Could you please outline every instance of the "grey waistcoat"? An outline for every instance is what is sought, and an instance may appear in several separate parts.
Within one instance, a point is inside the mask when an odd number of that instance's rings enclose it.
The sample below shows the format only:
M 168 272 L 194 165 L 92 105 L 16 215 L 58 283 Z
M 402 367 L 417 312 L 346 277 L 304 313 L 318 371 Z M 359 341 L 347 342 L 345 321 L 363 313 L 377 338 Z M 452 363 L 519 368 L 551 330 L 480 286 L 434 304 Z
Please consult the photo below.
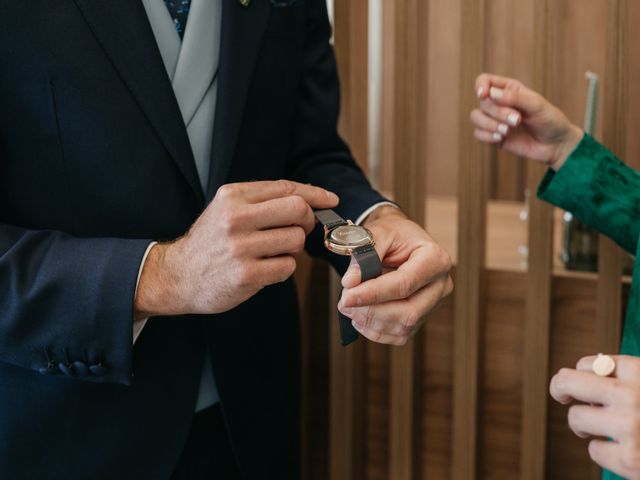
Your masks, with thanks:
M 207 180 L 209 176 L 217 94 L 217 77 L 219 61 L 222 6 L 222 0 L 192 0 L 183 40 L 180 39 L 164 0 L 142 0 L 175 94 L 188 134 L 203 192 L 207 192 Z M 201 410 L 218 402 L 218 395 L 208 354 L 206 355 L 201 378 L 198 398 L 195 411 Z

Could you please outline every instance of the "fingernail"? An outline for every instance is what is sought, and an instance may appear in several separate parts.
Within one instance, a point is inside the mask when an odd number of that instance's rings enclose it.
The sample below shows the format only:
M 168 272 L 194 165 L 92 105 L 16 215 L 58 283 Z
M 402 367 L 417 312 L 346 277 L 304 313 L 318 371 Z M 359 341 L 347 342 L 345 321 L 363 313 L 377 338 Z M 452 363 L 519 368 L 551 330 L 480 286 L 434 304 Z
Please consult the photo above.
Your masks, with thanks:
M 495 99 L 499 99 L 503 98 L 504 94 L 504 91 L 501 89 L 494 87 L 493 86 L 490 90 L 490 94 L 491 98 Z
M 351 315 L 353 313 L 353 309 L 349 307 L 343 307 L 338 310 L 343 314 L 347 316 Z
M 504 124 L 500 124 L 498 127 L 498 132 L 501 134 L 506 136 L 509 130 L 509 129 L 508 125 Z
M 483 87 L 479 87 L 477 91 L 477 97 L 480 98 L 481 98 L 484 93 L 484 89 Z
M 515 127 L 516 126 L 517 126 L 520 120 L 520 115 L 516 113 L 511 113 L 510 115 L 509 113 L 508 120 L 509 124 Z
M 502 137 L 503 138 L 501 134 L 496 132 L 496 133 L 493 134 L 493 139 L 498 142 L 502 141 Z
M 352 324 L 353 328 L 360 332 L 362 327 L 357 323 L 354 321 L 352 321 Z

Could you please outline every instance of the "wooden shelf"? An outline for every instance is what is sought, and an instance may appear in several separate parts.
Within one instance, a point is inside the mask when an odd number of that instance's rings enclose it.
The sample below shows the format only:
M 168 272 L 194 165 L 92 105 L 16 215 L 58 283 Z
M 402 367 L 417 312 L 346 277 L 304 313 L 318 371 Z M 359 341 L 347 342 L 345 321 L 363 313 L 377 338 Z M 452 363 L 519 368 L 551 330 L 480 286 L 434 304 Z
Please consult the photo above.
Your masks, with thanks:
M 519 251 L 520 246 L 526 245 L 527 223 L 520 220 L 520 214 L 524 207 L 522 202 L 498 201 L 493 200 L 488 202 L 487 216 L 488 228 L 486 247 L 487 269 L 497 271 L 520 272 L 527 273 L 527 260 Z M 427 231 L 444 248 L 449 252 L 455 265 L 457 263 L 457 251 L 458 211 L 456 198 L 448 196 L 429 196 L 426 203 Z M 562 239 L 562 210 L 556 209 L 554 215 L 554 276 L 569 278 L 590 279 L 594 281 L 597 277 L 597 273 L 573 271 L 567 270 L 560 258 Z M 623 283 L 630 283 L 630 277 L 624 276 Z

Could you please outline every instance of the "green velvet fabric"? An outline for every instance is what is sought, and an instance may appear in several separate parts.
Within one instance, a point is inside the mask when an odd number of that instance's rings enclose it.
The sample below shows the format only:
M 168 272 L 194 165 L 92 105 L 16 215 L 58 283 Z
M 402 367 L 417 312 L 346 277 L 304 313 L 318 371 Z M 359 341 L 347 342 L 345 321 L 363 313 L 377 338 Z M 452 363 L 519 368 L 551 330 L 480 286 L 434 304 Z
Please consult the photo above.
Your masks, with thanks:
M 637 251 L 640 232 L 640 174 L 624 164 L 612 153 L 590 136 L 586 134 L 582 140 L 558 172 L 549 171 L 541 183 L 538 192 L 539 198 L 571 212 L 578 218 L 614 240 L 627 251 L 636 255 L 636 260 L 630 297 L 625 323 L 621 352 L 628 355 L 640 356 L 640 319 L 638 315 L 638 286 L 640 274 Z M 623 478 L 605 470 L 602 478 L 606 480 L 613 480 Z

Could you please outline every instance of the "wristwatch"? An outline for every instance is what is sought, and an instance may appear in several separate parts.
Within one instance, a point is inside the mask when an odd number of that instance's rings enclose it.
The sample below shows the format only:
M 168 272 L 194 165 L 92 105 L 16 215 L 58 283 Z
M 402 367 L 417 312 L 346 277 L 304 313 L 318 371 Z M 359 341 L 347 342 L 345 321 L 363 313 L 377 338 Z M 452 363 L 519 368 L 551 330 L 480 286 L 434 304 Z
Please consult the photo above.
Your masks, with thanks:
M 365 227 L 353 224 L 350 220 L 345 220 L 333 211 L 334 210 L 315 210 L 315 216 L 324 227 L 324 244 L 327 249 L 335 254 L 353 257 L 360 266 L 362 282 L 378 277 L 382 274 L 382 264 L 374 247 L 375 243 L 372 233 Z M 356 341 L 359 336 L 350 319 L 338 312 L 341 342 L 344 346 Z

